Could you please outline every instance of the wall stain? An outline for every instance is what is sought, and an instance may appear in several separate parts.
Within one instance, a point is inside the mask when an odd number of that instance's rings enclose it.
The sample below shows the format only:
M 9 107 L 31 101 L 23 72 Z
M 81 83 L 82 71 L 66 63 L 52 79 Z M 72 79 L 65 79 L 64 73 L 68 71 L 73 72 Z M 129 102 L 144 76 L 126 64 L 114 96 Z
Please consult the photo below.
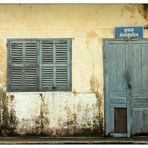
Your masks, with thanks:
M 16 112 L 14 108 L 13 107 L 13 102 L 15 97 L 12 95 L 10 96 L 10 100 L 11 98 L 10 103 L 11 105 L 9 118 L 10 122 L 9 125 L 9 129 L 12 137 L 13 134 L 15 136 L 16 135 L 16 131 L 15 131 L 19 122 L 18 118 L 16 116 Z
M 91 38 L 98 37 L 97 33 L 94 31 L 92 31 L 88 33 L 87 36 L 89 38 Z
M 124 9 L 130 12 L 131 14 L 132 17 L 133 15 L 134 14 L 136 10 L 134 6 L 135 5 L 126 5 L 125 4 Z
M 101 136 L 104 132 L 103 125 L 103 117 L 101 109 L 103 103 L 102 100 L 103 102 L 103 97 L 99 91 L 100 86 L 99 81 L 95 78 L 94 73 L 91 77 L 90 84 L 90 90 L 96 94 L 97 101 L 96 108 L 98 108 L 98 115 L 96 116 L 97 122 L 96 120 L 92 121 L 94 122 L 94 127 L 97 128 L 98 128 L 98 130 Z
M 143 4 L 141 5 L 136 5 L 136 7 L 138 11 L 145 20 L 148 21 L 147 19 L 148 15 L 148 4 Z
M 148 4 L 144 4 L 138 5 L 140 4 L 134 5 L 136 4 L 132 5 L 134 9 L 135 8 L 137 10 L 140 15 L 144 18 L 147 23 L 147 24 L 144 25 L 144 28 L 147 29 L 148 27 L 147 28 L 148 24 Z M 135 24 L 136 26 L 136 21 Z M 126 8 L 127 8 L 127 7 L 126 6 Z
M 5 137 L 8 136 L 9 132 L 9 119 L 8 104 L 8 97 L 6 95 L 5 90 L 4 92 L 1 88 L 0 90 L 0 94 L 1 106 L 1 112 L 0 110 L 1 114 L 1 126 L 0 124 L 1 128 L 1 136 Z
M 50 122 L 48 115 L 49 115 L 48 103 L 45 102 L 45 98 L 41 93 L 40 96 L 41 101 L 40 110 L 40 115 L 36 117 L 35 122 L 35 127 L 37 136 L 38 135 L 46 135 L 46 129 L 48 129 L 48 124 L 49 126 Z
M 148 4 L 143 4 L 144 14 L 144 18 L 148 21 L 147 19 L 148 15 Z
M 121 8 L 121 12 L 120 16 L 123 16 L 124 12 L 127 11 L 131 13 L 130 17 L 133 18 L 134 17 L 134 13 L 135 13 L 137 9 L 140 14 L 142 13 L 143 16 L 144 10 L 143 12 L 143 8 L 141 8 L 141 5 L 137 5 L 133 4 L 135 5 L 124 5 L 122 10 Z
M 32 9 L 32 6 L 29 6 L 29 9 Z
M 5 63 L 6 59 L 7 61 L 6 56 L 2 56 L 0 59 L 0 68 L 1 66 L 0 77 L 1 77 L 0 81 L 1 87 L 0 85 L 1 90 L 3 86 L 4 87 L 6 88 L 6 68 L 7 70 L 6 61 Z M 0 49 L 0 55 L 5 55 L 6 53 L 6 49 L 5 44 L 2 44 L 3 40 L 1 38 L 0 40 L 0 47 L 1 51 Z
M 68 129 L 73 129 L 71 131 L 73 133 L 77 123 L 77 116 L 76 116 L 76 113 L 72 112 L 70 108 L 68 105 L 65 105 L 64 109 L 67 115 L 67 121 L 66 121 L 66 126 Z M 73 132 L 72 131 L 73 131 Z
M 6 92 L 2 89 L 0 89 L 0 107 L 1 105 L 0 112 L 0 136 L 5 137 L 10 136 L 14 136 L 18 135 L 15 130 L 16 130 L 16 128 L 18 124 L 18 118 L 17 120 L 15 109 L 14 111 L 13 106 L 10 107 L 10 111 L 8 106 L 9 99 L 7 95 L 6 97 Z M 14 96 L 10 96 L 11 100 L 10 99 L 11 104 L 13 104 Z
M 124 13 L 124 9 L 121 9 L 121 13 L 120 16 L 123 16 Z
M 90 110 L 96 106 L 87 104 L 83 105 L 80 103 L 76 106 L 75 107 L 75 111 L 71 110 L 70 106 L 66 103 L 65 102 L 64 111 L 65 109 L 67 119 L 63 123 L 62 118 L 58 120 L 59 122 L 59 127 L 57 128 L 50 128 L 50 124 L 48 103 L 46 102 L 45 98 L 46 97 L 41 94 L 40 95 L 40 101 L 41 99 L 40 108 L 40 113 L 38 116 L 27 119 L 24 118 L 19 120 L 16 116 L 16 112 L 14 107 L 15 103 L 15 97 L 16 96 L 12 95 L 9 97 L 7 97 L 5 91 L 2 90 L 0 93 L 0 104 L 2 107 L 2 109 L 0 109 L 1 116 L 0 121 L 0 136 L 6 137 L 11 136 L 20 136 L 24 137 L 33 136 L 43 136 L 54 137 L 61 136 L 59 137 L 65 136 L 69 137 L 70 136 L 99 136 L 100 134 L 98 128 L 98 122 L 96 121 L 96 117 L 94 117 L 94 121 L 93 122 L 90 116 L 89 118 L 89 112 L 93 110 Z M 79 124 L 77 120 L 78 114 L 82 115 L 82 123 Z
M 77 94 L 76 90 L 73 90 L 74 97 L 76 94 L 77 96 Z

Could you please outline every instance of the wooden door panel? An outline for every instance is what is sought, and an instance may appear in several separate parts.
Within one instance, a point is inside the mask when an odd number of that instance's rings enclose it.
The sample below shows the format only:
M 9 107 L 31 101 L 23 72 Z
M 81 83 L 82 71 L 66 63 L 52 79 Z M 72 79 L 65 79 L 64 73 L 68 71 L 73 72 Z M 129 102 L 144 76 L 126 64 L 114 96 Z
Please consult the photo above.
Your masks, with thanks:
M 126 112 L 127 104 L 127 93 L 126 78 L 127 64 L 128 58 L 127 53 L 128 55 L 127 45 L 127 41 L 115 40 L 108 40 L 110 41 L 106 41 L 105 46 L 105 72 L 104 70 L 105 76 L 106 94 L 107 94 L 105 99 L 106 111 L 106 133 L 109 134 L 109 133 L 114 134 L 120 133 L 125 134 L 127 133 L 127 110 Z M 121 115 L 123 117 L 120 119 Z M 124 109 L 121 108 L 126 108 Z
M 117 133 L 127 133 L 127 109 L 125 108 L 115 108 L 114 111 L 114 132 Z

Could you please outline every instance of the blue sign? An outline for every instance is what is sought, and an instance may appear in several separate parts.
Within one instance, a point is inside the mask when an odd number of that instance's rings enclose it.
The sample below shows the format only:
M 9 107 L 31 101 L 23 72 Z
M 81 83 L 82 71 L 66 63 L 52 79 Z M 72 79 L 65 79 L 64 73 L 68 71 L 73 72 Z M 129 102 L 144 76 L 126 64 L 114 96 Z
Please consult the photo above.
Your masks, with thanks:
M 134 27 L 115 27 L 115 38 L 128 38 L 126 39 L 135 38 L 143 38 L 143 32 L 144 28 L 141 26 L 138 26 Z

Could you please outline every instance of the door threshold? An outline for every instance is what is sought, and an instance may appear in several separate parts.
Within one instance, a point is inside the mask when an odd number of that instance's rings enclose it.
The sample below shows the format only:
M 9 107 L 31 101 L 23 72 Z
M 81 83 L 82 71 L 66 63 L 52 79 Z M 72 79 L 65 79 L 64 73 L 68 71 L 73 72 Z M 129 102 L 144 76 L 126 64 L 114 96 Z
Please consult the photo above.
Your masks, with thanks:
M 116 137 L 128 137 L 128 134 L 126 133 L 110 133 L 111 136 Z

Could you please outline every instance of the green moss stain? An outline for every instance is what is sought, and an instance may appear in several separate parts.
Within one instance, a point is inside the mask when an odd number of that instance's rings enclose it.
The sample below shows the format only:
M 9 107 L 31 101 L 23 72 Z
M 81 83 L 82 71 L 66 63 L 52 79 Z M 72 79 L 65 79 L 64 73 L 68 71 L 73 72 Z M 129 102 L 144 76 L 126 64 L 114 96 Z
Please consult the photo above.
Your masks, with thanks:
M 19 122 L 19 121 L 16 116 L 16 112 L 12 105 L 14 100 L 14 96 L 12 95 L 10 96 L 11 102 L 10 103 L 11 105 L 9 117 L 10 124 L 9 125 L 9 129 L 11 134 L 13 134 L 15 131 Z
M 97 129 L 99 130 L 97 131 L 101 134 L 103 134 L 103 117 L 101 109 L 103 104 L 103 98 L 100 92 L 99 91 L 100 85 L 98 81 L 93 74 L 90 81 L 90 90 L 96 94 L 97 102 L 96 106 L 95 106 L 98 110 L 98 115 L 96 117 L 97 120 L 94 120 L 93 123 L 93 127 Z
M 8 104 L 9 100 L 7 96 L 6 97 L 6 92 L 2 89 L 0 89 L 0 107 L 1 105 L 0 112 L 0 135 L 4 137 L 10 136 L 17 135 L 15 131 L 17 126 L 18 122 L 16 115 L 16 113 L 12 106 L 10 107 L 10 111 L 8 107 L 10 105 Z M 12 104 L 14 99 L 14 96 L 9 97 L 11 98 L 11 100 L 10 104 Z
M 5 90 L 4 92 L 1 88 L 0 90 L 0 95 L 1 109 L 0 107 L 1 111 L 0 110 L 1 114 L 1 123 L 0 128 L 1 126 L 0 130 L 1 128 L 1 136 L 5 136 L 4 137 L 8 136 L 9 132 L 9 118 L 8 103 L 8 97 L 6 95 Z
M 90 120 L 89 115 L 88 115 L 91 110 L 90 109 L 94 108 L 95 110 L 95 105 L 91 106 L 88 104 L 83 105 L 79 104 L 75 107 L 75 111 L 71 110 L 70 106 L 66 103 L 64 109 L 66 113 L 67 120 L 63 123 L 62 122 L 62 117 L 60 117 L 59 123 L 59 127 L 57 128 L 50 128 L 50 121 L 49 114 L 50 114 L 49 110 L 49 106 L 48 102 L 43 94 L 39 94 L 40 100 L 40 106 L 39 115 L 35 117 L 28 119 L 23 119 L 19 121 L 16 115 L 15 106 L 14 108 L 15 102 L 15 97 L 16 96 L 12 95 L 9 97 L 7 96 L 5 91 L 1 89 L 0 90 L 0 136 L 6 137 L 9 136 L 47 136 L 52 137 L 61 136 L 98 136 L 100 131 L 101 126 L 100 126 L 102 122 L 101 123 L 100 117 L 94 117 L 94 121 Z M 84 113 L 83 114 L 82 116 L 84 123 L 82 125 L 77 122 L 77 117 L 80 112 Z M 94 88 L 92 87 L 93 91 L 95 91 L 95 86 Z M 20 123 L 21 127 L 17 125 Z M 95 119 L 97 118 L 98 120 Z
M 41 134 L 41 135 L 46 133 L 47 131 L 48 126 L 50 123 L 49 116 L 48 118 L 49 112 L 48 105 L 45 101 L 45 97 L 41 94 L 40 95 L 41 102 L 40 107 L 40 112 L 39 116 L 37 116 L 35 120 L 35 124 L 36 134 Z
M 67 120 L 66 125 L 68 128 L 75 127 L 76 126 L 76 122 L 77 118 L 76 113 L 73 113 L 68 105 L 65 105 L 64 109 L 66 113 L 67 116 Z

